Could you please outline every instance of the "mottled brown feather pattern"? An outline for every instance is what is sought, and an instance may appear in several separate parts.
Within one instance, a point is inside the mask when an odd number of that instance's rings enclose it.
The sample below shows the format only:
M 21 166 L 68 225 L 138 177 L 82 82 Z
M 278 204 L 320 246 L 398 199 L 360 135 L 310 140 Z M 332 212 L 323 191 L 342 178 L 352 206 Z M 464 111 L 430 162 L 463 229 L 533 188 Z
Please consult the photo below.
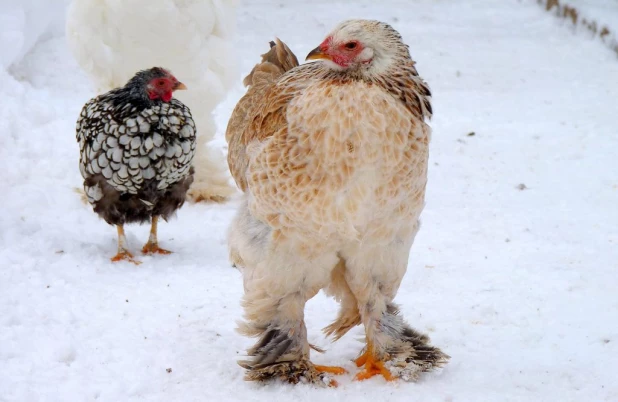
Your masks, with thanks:
M 431 105 L 431 93 L 427 85 L 418 75 L 414 62 L 410 59 L 398 66 L 395 72 L 368 79 L 363 79 L 327 69 L 320 63 L 313 63 L 299 66 L 295 56 L 284 43 L 277 39 L 275 46 L 262 56 L 262 62 L 255 66 L 244 82 L 249 88 L 247 92 L 240 100 L 234 110 L 227 126 L 226 137 L 229 144 L 228 162 L 233 176 L 241 190 L 246 191 L 246 180 L 245 175 L 248 164 L 248 158 L 245 152 L 247 145 L 253 140 L 262 140 L 277 133 L 282 134 L 287 128 L 286 112 L 290 101 L 296 96 L 313 80 L 323 80 L 333 85 L 343 85 L 355 80 L 362 80 L 368 85 L 376 85 L 384 89 L 400 100 L 416 119 L 431 118 L 433 112 Z M 331 95 L 327 89 L 325 96 Z
M 226 134 L 226 139 L 229 143 L 228 160 L 232 174 L 238 186 L 244 191 L 246 187 L 246 180 L 244 176 L 248 161 L 244 150 L 254 136 L 256 125 L 262 125 L 269 115 L 277 115 L 269 112 L 253 117 L 258 107 L 270 98 L 268 94 L 272 85 L 282 74 L 298 65 L 298 60 L 285 44 L 277 38 L 275 42 L 271 42 L 271 49 L 266 53 L 262 55 L 262 62 L 256 65 L 247 77 L 243 80 L 244 85 L 249 87 L 247 93 L 241 98 L 236 106 L 228 123 Z M 277 111 L 277 105 L 271 105 L 267 110 Z M 278 124 L 283 125 L 284 121 Z M 285 103 L 279 106 L 283 107 Z M 263 130 L 259 132 L 267 132 Z
M 439 349 L 429 346 L 428 339 L 417 335 L 390 307 L 407 268 L 410 249 L 420 225 L 419 219 L 424 203 L 431 130 L 426 122 L 432 114 L 430 89 L 418 74 L 407 47 L 393 28 L 379 21 L 351 20 L 342 23 L 328 36 L 324 46 L 310 53 L 328 59 L 295 67 L 295 58 L 284 44 L 278 40 L 246 79 L 249 89 L 234 111 L 226 132 L 229 145 L 228 163 L 234 179 L 246 196 L 230 229 L 230 257 L 243 271 L 245 320 L 239 328 L 241 333 L 261 338 L 255 348 L 249 350 L 250 359 L 242 363 L 251 379 L 264 379 L 292 371 L 295 379 L 304 372 L 312 373 L 303 314 L 304 304 L 322 288 L 342 304 L 337 320 L 324 330 L 338 338 L 360 323 L 364 325 L 369 352 L 374 360 L 389 361 L 392 373 L 401 378 L 414 378 L 417 370 L 428 371 L 445 363 L 447 357 Z M 339 64 L 334 56 L 351 40 L 364 41 L 352 63 Z M 292 369 L 301 363 L 304 368 L 298 373 Z

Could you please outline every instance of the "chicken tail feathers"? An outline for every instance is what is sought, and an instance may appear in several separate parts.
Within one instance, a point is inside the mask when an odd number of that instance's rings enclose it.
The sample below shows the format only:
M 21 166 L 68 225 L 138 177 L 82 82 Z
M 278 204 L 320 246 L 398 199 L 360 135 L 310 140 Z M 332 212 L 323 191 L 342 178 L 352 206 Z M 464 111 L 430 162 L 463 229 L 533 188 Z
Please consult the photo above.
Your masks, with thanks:
M 298 59 L 286 44 L 276 37 L 274 41 L 270 41 L 270 50 L 267 52 L 261 55 L 262 59 L 243 80 L 243 85 L 248 86 L 255 85 L 260 80 L 267 76 L 270 82 L 272 81 L 284 73 L 299 65 Z
M 250 129 L 250 126 L 262 112 L 257 111 L 268 97 L 269 92 L 287 71 L 299 66 L 298 60 L 294 54 L 287 45 L 277 38 L 270 42 L 270 50 L 261 56 L 261 60 L 252 70 L 242 83 L 248 88 L 245 95 L 240 99 L 230 117 L 226 131 L 226 140 L 228 144 L 228 163 L 231 172 L 238 186 L 242 191 L 246 190 L 247 184 L 245 174 L 249 161 L 246 151 L 247 144 L 258 135 L 268 136 L 276 131 L 272 122 L 267 130 Z M 283 106 L 287 102 L 280 96 L 277 101 Z M 286 124 L 284 119 L 278 119 L 279 124 Z M 285 116 L 280 113 L 276 113 L 272 116 Z M 259 120 L 263 122 L 264 116 Z

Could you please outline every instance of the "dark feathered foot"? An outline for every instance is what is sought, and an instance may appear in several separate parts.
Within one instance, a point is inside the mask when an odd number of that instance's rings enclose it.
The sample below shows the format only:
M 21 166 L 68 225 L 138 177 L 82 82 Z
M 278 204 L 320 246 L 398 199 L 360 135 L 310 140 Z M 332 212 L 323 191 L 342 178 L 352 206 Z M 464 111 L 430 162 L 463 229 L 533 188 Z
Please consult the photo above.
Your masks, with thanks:
M 393 305 L 389 305 L 387 313 L 384 317 L 380 330 L 380 337 L 386 336 L 389 340 L 381 352 L 376 352 L 370 342 L 357 360 L 355 361 L 358 367 L 364 366 L 364 370 L 356 376 L 356 380 L 364 380 L 380 373 L 389 381 L 400 378 L 405 381 L 416 381 L 422 372 L 428 372 L 441 367 L 447 363 L 450 357 L 438 348 L 430 345 L 428 336 L 417 331 L 408 326 L 398 314 L 397 308 Z
M 380 360 L 371 350 L 371 344 L 367 347 L 355 362 L 358 367 L 364 366 L 364 370 L 357 374 L 356 380 L 362 380 L 367 379 L 379 374 L 383 376 L 388 382 L 399 378 L 405 381 L 416 381 L 422 372 L 428 372 L 441 367 L 447 363 L 450 357 L 438 348 L 428 344 L 429 339 L 425 336 L 408 327 L 404 330 L 405 334 L 395 342 L 395 346 L 389 349 L 385 356 L 384 360 Z
M 345 369 L 339 367 L 321 366 L 315 365 L 308 360 L 303 359 L 298 361 L 283 362 L 262 366 L 244 367 L 248 369 L 245 379 L 251 381 L 264 381 L 276 379 L 293 384 L 302 383 L 308 383 L 323 386 L 335 387 L 339 384 L 328 374 L 333 374 L 337 375 L 346 373 Z
M 249 349 L 248 353 L 252 360 L 239 361 L 239 365 L 248 370 L 245 379 L 251 381 L 263 381 L 278 379 L 292 384 L 303 383 L 309 383 L 321 386 L 337 386 L 336 382 L 331 378 L 330 374 L 343 374 L 347 371 L 341 367 L 324 366 L 314 365 L 308 358 L 310 345 L 306 341 L 306 330 L 303 323 L 300 328 L 284 330 L 280 329 L 272 329 L 263 331 L 260 339 L 253 348 Z
M 428 372 L 441 367 L 448 363 L 450 356 L 446 354 L 436 347 L 430 345 L 428 336 L 418 332 L 406 325 L 404 328 L 400 341 L 401 343 L 393 348 L 388 352 L 391 357 L 388 365 L 391 372 L 397 376 L 407 381 L 415 381 L 421 372 Z

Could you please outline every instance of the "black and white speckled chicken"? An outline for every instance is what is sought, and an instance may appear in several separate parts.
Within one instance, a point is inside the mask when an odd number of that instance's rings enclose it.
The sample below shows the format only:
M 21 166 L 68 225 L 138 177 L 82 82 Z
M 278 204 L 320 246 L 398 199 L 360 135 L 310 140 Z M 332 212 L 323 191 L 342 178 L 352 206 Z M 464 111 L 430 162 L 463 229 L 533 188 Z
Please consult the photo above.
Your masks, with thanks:
M 165 254 L 170 252 L 159 247 L 157 239 L 157 224 L 159 216 L 166 220 L 184 203 L 187 192 L 193 180 L 193 169 L 192 165 L 196 144 L 196 128 L 189 108 L 172 96 L 173 91 L 187 88 L 169 72 L 162 68 L 157 67 L 138 72 L 124 87 L 115 89 L 94 98 L 85 104 L 77 122 L 76 135 L 80 148 L 80 170 L 83 177 L 85 193 L 95 212 L 108 223 L 117 226 L 118 236 L 118 253 L 111 261 L 127 260 L 138 264 L 127 248 L 123 225 L 127 223 L 142 223 L 151 221 L 150 237 L 141 252 Z

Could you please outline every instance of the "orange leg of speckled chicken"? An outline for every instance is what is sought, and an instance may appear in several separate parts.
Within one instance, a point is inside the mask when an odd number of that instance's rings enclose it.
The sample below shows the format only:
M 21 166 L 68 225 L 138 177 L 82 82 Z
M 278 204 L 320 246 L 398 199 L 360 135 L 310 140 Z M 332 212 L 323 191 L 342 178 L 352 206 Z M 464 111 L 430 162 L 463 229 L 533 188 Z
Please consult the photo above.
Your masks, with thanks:
M 118 252 L 115 256 L 110 259 L 114 262 L 122 261 L 126 261 L 131 262 L 137 265 L 141 264 L 141 262 L 134 259 L 132 254 L 127 250 L 126 245 L 126 239 L 123 225 L 117 225 L 118 243 Z
M 142 253 L 147 254 L 171 254 L 171 251 L 160 248 L 158 244 L 157 233 L 158 216 L 153 216 L 152 219 L 150 234 L 149 239 L 142 249 Z

